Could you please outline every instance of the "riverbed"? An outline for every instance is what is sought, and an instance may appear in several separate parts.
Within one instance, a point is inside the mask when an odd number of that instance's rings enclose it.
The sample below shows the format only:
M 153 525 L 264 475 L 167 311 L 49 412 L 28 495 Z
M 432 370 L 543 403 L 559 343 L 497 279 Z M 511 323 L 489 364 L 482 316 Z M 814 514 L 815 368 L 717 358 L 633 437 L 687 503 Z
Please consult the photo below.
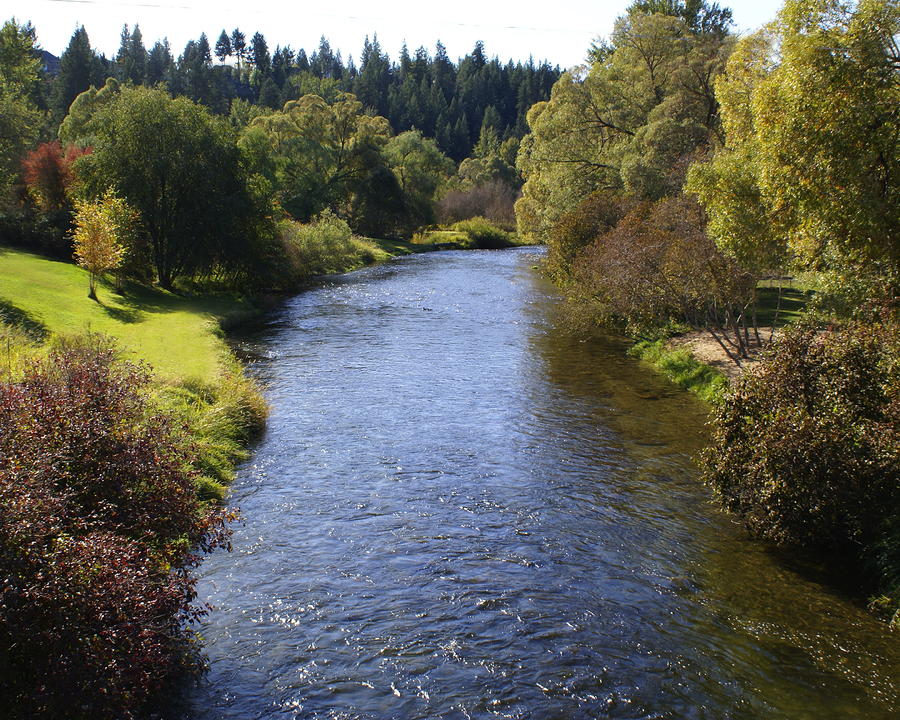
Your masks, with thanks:
M 691 459 L 705 443 L 706 408 L 627 356 L 622 342 L 573 335 L 559 318 L 560 297 L 535 268 L 539 249 L 421 254 L 330 280 L 290 300 L 243 343 L 272 408 L 268 431 L 234 485 L 229 502 L 243 511 L 232 553 L 216 552 L 202 566 L 198 598 L 215 606 L 201 627 L 211 671 L 189 698 L 185 718 L 209 720 L 264 718 L 792 718 L 889 718 L 900 712 L 900 643 L 853 600 L 748 536 L 715 506 Z

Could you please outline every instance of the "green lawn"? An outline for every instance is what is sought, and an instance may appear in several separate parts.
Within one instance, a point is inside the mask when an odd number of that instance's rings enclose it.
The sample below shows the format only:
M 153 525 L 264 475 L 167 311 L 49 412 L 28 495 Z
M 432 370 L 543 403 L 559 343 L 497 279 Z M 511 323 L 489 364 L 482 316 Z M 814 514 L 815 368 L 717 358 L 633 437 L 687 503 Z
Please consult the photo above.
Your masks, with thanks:
M 86 272 L 73 264 L 55 261 L 28 253 L 0 247 L 0 314 L 35 336 L 91 331 L 104 333 L 116 338 L 126 355 L 149 363 L 161 377 L 171 380 L 197 378 L 208 381 L 214 380 L 222 362 L 227 358 L 227 347 L 220 335 L 217 319 L 252 312 L 250 303 L 222 296 L 187 297 L 140 286 L 130 286 L 125 297 L 117 295 L 108 284 L 102 283 L 97 287 L 98 303 L 88 298 L 88 277 Z
M 789 282 L 782 288 L 782 295 L 776 325 L 780 327 L 798 320 L 807 304 L 813 298 L 814 290 Z M 758 289 L 759 304 L 757 311 L 758 315 L 757 319 L 760 326 L 768 326 L 772 324 L 778 305 L 778 288 L 768 283 L 761 283 Z

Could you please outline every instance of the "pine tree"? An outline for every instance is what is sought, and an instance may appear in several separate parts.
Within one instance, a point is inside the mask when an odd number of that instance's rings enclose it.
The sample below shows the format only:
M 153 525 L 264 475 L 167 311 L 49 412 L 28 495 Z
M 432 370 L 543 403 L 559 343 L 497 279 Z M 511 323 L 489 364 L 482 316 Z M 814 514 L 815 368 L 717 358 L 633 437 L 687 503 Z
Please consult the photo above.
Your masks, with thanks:
M 268 74 L 271 69 L 271 59 L 267 44 L 264 37 L 261 33 L 256 32 L 251 39 L 251 60 L 261 74 Z
M 219 61 L 224 64 L 226 58 L 230 57 L 232 53 L 232 46 L 231 39 L 224 29 L 223 29 L 215 45 L 215 54 Z
M 245 59 L 246 40 L 244 34 L 239 29 L 235 28 L 232 32 L 231 37 L 231 46 L 233 54 L 236 56 L 237 60 L 238 70 L 241 66 L 241 62 Z
M 90 87 L 94 56 L 87 33 L 84 27 L 80 26 L 74 32 L 66 49 L 63 53 L 60 60 L 60 68 L 55 87 L 55 95 L 52 105 L 59 117 L 64 116 L 75 97 Z

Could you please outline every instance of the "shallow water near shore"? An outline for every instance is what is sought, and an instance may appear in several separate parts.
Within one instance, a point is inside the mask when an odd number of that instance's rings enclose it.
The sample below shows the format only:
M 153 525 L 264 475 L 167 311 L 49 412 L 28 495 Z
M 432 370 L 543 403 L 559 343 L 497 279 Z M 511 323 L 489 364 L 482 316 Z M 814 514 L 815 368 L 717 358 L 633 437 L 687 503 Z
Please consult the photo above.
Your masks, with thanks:
M 854 602 L 801 574 L 747 535 L 717 509 L 690 459 L 705 442 L 705 407 L 629 357 L 619 341 L 575 338 L 556 321 L 559 297 L 534 268 L 540 249 L 428 253 L 332 279 L 290 300 L 243 343 L 272 409 L 268 431 L 233 487 L 230 503 L 241 508 L 244 523 L 235 528 L 234 552 L 212 554 L 202 565 L 198 598 L 215 606 L 202 627 L 211 671 L 187 699 L 183 717 L 202 720 L 265 718 L 890 718 L 900 713 L 900 650 L 896 639 Z

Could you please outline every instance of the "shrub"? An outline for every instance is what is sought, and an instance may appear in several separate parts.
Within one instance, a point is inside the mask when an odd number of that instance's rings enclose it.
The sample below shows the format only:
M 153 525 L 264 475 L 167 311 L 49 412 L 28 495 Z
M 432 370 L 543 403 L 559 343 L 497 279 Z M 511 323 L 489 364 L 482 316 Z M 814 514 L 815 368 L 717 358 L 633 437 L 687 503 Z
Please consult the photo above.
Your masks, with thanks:
M 63 149 L 59 141 L 43 142 L 22 159 L 22 176 L 33 198 L 42 210 L 49 212 L 69 209 L 68 192 L 75 178 L 73 167 L 76 160 L 85 155 L 90 154 L 91 150 L 71 145 Z
M 170 418 L 152 409 L 147 398 L 147 373 L 138 367 L 116 362 L 112 348 L 93 337 L 87 342 L 65 343 L 52 350 L 44 362 L 31 364 L 20 381 L 0 382 L 0 645 L 5 651 L 0 657 L 0 701 L 10 717 L 129 718 L 141 714 L 146 703 L 193 663 L 191 622 L 204 612 L 193 604 L 195 593 L 191 569 L 198 561 L 197 551 L 208 551 L 226 539 L 224 514 L 201 503 L 196 493 L 188 443 Z
M 340 272 L 351 268 L 359 262 L 359 248 L 352 240 L 352 232 L 348 224 L 329 210 L 325 210 L 310 223 L 304 224 L 286 221 L 282 226 L 282 239 L 287 257 L 296 278 L 301 280 L 320 275 Z
M 512 238 L 510 234 L 495 225 L 483 217 L 476 217 L 455 223 L 451 228 L 455 231 L 464 233 L 468 239 L 467 246 L 482 249 L 499 249 L 513 246 Z
M 496 224 L 511 228 L 515 226 L 515 202 L 520 194 L 518 189 L 505 182 L 498 180 L 493 180 L 464 189 L 449 190 L 438 202 L 438 217 L 441 223 L 452 223 L 475 217 L 485 217 Z
M 856 324 L 819 333 L 809 327 L 788 327 L 756 371 L 744 375 L 717 410 L 714 419 L 714 444 L 703 456 L 704 475 L 729 510 L 737 513 L 752 532 L 777 543 L 828 548 L 858 557 L 870 578 L 896 598 L 900 585 L 900 436 L 900 333 L 895 322 Z

